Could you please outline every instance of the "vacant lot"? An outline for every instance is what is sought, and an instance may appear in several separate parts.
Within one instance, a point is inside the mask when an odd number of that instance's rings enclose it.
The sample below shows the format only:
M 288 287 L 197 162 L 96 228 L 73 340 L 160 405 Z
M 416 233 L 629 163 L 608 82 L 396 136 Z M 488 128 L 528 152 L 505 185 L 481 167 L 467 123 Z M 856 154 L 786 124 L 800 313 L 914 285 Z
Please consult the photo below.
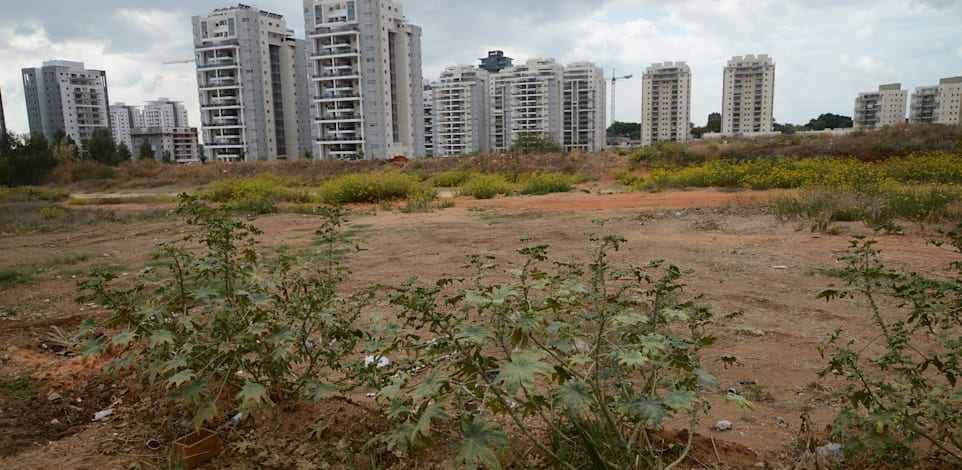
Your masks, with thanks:
M 558 259 L 584 259 L 590 233 L 623 235 L 629 242 L 613 256 L 638 264 L 659 258 L 695 271 L 687 280 L 689 293 L 703 293 L 716 316 L 719 342 L 707 351 L 706 364 L 726 388 L 735 388 L 755 403 L 755 412 L 740 411 L 723 402 L 723 392 L 714 397 L 711 415 L 703 418 L 700 433 L 720 441 L 740 444 L 758 453 L 756 459 L 777 467 L 790 465 L 788 449 L 798 437 L 802 413 L 810 413 L 820 431 L 834 416 L 827 399 L 834 382 L 818 380 L 817 373 L 826 365 L 816 349 L 823 336 L 840 326 L 858 336 L 869 326 L 868 310 L 854 301 L 818 301 L 817 292 L 839 282 L 820 273 L 840 266 L 837 259 L 847 253 L 851 235 L 872 233 L 861 223 L 840 224 L 839 235 L 812 234 L 805 226 L 778 222 L 763 204 L 773 193 L 700 190 L 651 193 L 601 194 L 595 191 L 481 201 L 458 197 L 453 208 L 409 215 L 377 206 L 355 208 L 346 228 L 364 250 L 349 259 L 354 282 L 397 284 L 414 275 L 424 279 L 468 275 L 467 262 L 469 254 L 494 255 L 503 267 L 516 263 L 522 236 L 550 246 L 549 254 Z M 15 378 L 33 388 L 34 401 L 19 401 L 6 395 L 0 417 L 0 468 L 124 468 L 133 461 L 162 465 L 171 438 L 156 430 L 169 422 L 146 409 L 157 397 L 125 384 L 99 385 L 91 380 L 98 367 L 57 353 L 52 326 L 69 331 L 88 316 L 102 313 L 95 305 L 76 305 L 76 279 L 94 266 L 107 267 L 125 275 L 134 275 L 159 243 L 182 236 L 186 225 L 175 219 L 154 218 L 135 223 L 97 223 L 54 233 L 0 236 L 0 270 L 32 270 L 30 281 L 0 291 L 0 377 L 8 390 Z M 888 266 L 937 273 L 947 264 L 947 253 L 926 244 L 933 230 L 906 224 L 905 234 L 878 236 Z M 310 253 L 318 217 L 281 213 L 256 218 L 265 246 L 289 245 L 295 253 Z M 376 410 L 374 401 L 361 393 L 340 405 L 327 403 L 321 412 L 343 413 L 347 424 Z M 214 466 L 244 468 L 252 453 L 233 445 L 214 462 Z M 307 437 L 303 429 L 284 429 L 278 422 L 262 424 L 294 440 Z M 348 448 L 357 440 L 334 434 L 321 447 Z M 300 456 L 315 463 L 345 461 L 307 450 Z M 94 412 L 115 407 L 115 418 L 90 424 Z M 709 427 L 722 418 L 735 423 L 733 431 L 717 432 Z M 739 356 L 744 365 L 724 368 L 721 355 Z M 157 437 L 163 447 L 152 451 L 145 442 Z M 111 210 L 138 211 L 145 207 L 125 206 Z M 362 430 L 368 434 L 380 429 L 373 423 Z M 726 319 L 734 311 L 743 315 Z

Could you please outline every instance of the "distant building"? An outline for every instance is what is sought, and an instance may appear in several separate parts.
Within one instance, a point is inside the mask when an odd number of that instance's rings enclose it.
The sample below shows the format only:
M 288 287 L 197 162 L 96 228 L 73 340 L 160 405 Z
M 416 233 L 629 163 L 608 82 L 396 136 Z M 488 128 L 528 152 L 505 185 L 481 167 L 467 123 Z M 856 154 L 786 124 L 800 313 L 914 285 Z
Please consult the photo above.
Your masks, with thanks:
M 304 0 L 305 25 L 310 59 L 309 66 L 314 157 L 320 159 L 341 159 L 362 157 L 383 159 L 399 155 L 424 156 L 424 107 L 421 65 L 421 28 L 406 21 L 400 3 L 388 0 Z
M 44 62 L 41 68 L 22 68 L 24 89 L 30 132 L 44 135 L 48 141 L 53 141 L 56 132 L 61 129 L 81 147 L 91 138 L 96 128 L 110 128 L 108 93 L 106 71 L 86 69 L 82 62 L 57 60 Z
M 113 139 L 118 145 L 121 143 L 125 144 L 132 153 L 135 151 L 131 139 L 131 131 L 136 129 L 145 127 L 144 122 L 143 113 L 139 107 L 126 105 L 125 103 L 119 102 L 109 106 L 110 118 L 110 126 Z
M 854 129 L 876 129 L 905 122 L 906 116 L 906 102 L 908 95 L 907 90 L 901 90 L 901 83 L 880 85 L 877 92 L 861 92 L 855 100 L 854 120 Z
M 449 67 L 442 73 L 438 82 L 434 83 L 432 87 L 434 118 L 434 155 L 439 156 L 448 156 L 488 151 L 487 93 L 489 74 L 485 70 L 466 65 Z
M 521 65 L 516 65 L 502 70 L 491 78 L 489 101 L 489 133 L 493 151 L 508 151 L 519 135 L 532 134 L 547 138 L 560 145 L 563 141 L 563 118 L 562 111 L 564 67 L 549 59 L 532 59 Z
M 495 51 L 489 51 L 487 57 L 480 59 L 481 63 L 480 68 L 490 73 L 497 73 L 506 68 L 513 66 L 513 59 L 504 55 L 503 51 L 497 50 Z
M 144 105 L 143 112 L 143 117 L 144 125 L 138 127 L 146 127 L 151 128 L 156 127 L 189 128 L 188 115 L 187 109 L 182 102 L 171 101 L 166 98 L 159 98 L 159 100 L 148 102 Z
M 277 160 L 297 158 L 309 149 L 301 146 L 308 141 L 301 134 L 310 132 L 306 96 L 306 57 L 304 41 L 296 39 L 281 15 L 241 5 L 218 9 L 207 15 L 192 17 L 195 56 L 204 147 L 210 161 Z
M 660 142 L 687 142 L 690 138 L 691 75 L 690 67 L 683 62 L 667 62 L 654 64 L 647 68 L 643 78 L 641 132 L 641 145 L 647 145 Z
M 6 133 L 6 125 L 4 112 L 3 107 L 2 90 L 0 90 L 0 133 Z
M 962 92 L 962 75 L 955 77 L 945 78 L 940 80 L 938 101 L 938 109 L 936 122 L 942 124 L 955 125 L 962 124 Z
M 938 108 L 939 86 L 923 86 L 917 87 L 911 97 L 909 120 L 911 123 L 922 124 L 933 123 L 937 122 Z
M 152 127 L 133 129 L 130 137 L 133 144 L 131 152 L 135 160 L 140 158 L 139 150 L 145 141 L 149 144 L 155 160 L 162 161 L 168 158 L 170 163 L 188 163 L 199 162 L 198 143 L 198 133 L 196 128 Z
M 748 55 L 733 57 L 724 69 L 722 115 L 722 134 L 743 134 L 771 132 L 773 127 L 773 115 L 775 64 L 768 55 Z
M 591 152 L 598 151 L 606 147 L 606 85 L 603 69 L 590 62 L 577 62 L 567 66 L 563 73 L 563 138 L 561 143 L 567 151 L 576 150 Z
M 434 105 L 433 84 L 425 80 L 422 89 L 424 133 L 424 155 L 430 157 L 435 156 L 434 137 Z

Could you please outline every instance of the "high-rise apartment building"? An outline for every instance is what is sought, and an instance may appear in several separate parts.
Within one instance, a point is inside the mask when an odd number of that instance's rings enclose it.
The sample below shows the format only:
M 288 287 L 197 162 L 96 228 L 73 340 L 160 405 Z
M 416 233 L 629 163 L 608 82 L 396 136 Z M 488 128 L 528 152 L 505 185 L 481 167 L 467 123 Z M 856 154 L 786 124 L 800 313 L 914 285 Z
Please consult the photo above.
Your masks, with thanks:
M 400 3 L 389 0 L 304 0 L 305 30 L 308 38 L 310 86 L 315 158 L 336 159 L 363 157 L 372 158 L 387 158 L 397 155 L 424 156 L 423 94 L 421 64 L 421 28 L 406 22 Z
M 187 110 L 182 102 L 171 101 L 166 98 L 160 98 L 157 100 L 148 102 L 144 105 L 143 112 L 143 126 L 137 127 L 156 127 L 185 128 L 189 127 Z
M 214 10 L 209 15 L 192 17 L 203 138 L 208 159 L 212 161 L 271 160 L 296 158 L 309 150 L 301 145 L 307 141 L 301 134 L 310 131 L 307 117 L 305 48 L 303 40 L 296 39 L 281 15 L 241 5 Z
M 0 134 L 6 133 L 6 125 L 4 111 L 3 107 L 2 90 L 0 90 Z
M 642 93 L 641 142 L 644 146 L 660 142 L 687 142 L 690 136 L 691 76 L 690 67 L 684 62 L 667 62 L 653 64 L 647 68 L 643 78 Z
M 110 127 L 106 71 L 85 69 L 83 62 L 57 60 L 44 62 L 41 68 L 22 68 L 23 82 L 30 132 L 43 134 L 48 141 L 52 141 L 56 132 L 61 129 L 81 147 L 91 138 L 95 129 Z
M 489 131 L 492 150 L 505 151 L 509 149 L 520 134 L 532 134 L 548 138 L 559 144 L 563 143 L 563 85 L 564 67 L 551 60 L 543 59 L 532 59 L 523 64 L 503 69 L 490 80 L 489 93 Z
M 424 154 L 428 157 L 435 156 L 434 137 L 434 102 L 433 85 L 429 82 L 425 81 L 422 88 L 424 133 Z
M 199 161 L 198 144 L 198 134 L 196 128 L 182 127 L 145 127 L 131 130 L 132 154 L 135 160 L 140 158 L 140 150 L 145 141 L 149 145 L 152 155 L 155 160 L 171 163 L 191 163 Z
M 905 122 L 906 110 L 906 102 L 908 95 L 906 90 L 901 90 L 901 83 L 880 85 L 877 92 L 861 92 L 856 99 L 855 104 L 853 124 L 855 129 L 876 129 Z
M 139 107 L 127 105 L 121 102 L 117 102 L 109 106 L 111 132 L 113 139 L 118 145 L 122 143 L 126 145 L 131 152 L 135 152 L 135 148 L 131 140 L 131 130 L 145 127 L 143 113 Z
M 942 124 L 955 125 L 962 124 L 962 76 L 941 79 L 939 85 L 938 106 L 936 118 L 936 122 Z
M 563 73 L 563 136 L 562 143 L 567 151 L 578 150 L 589 152 L 599 151 L 606 146 L 606 85 L 603 69 L 590 62 L 577 62 L 567 66 Z
M 513 59 L 505 56 L 503 51 L 499 50 L 494 51 L 489 51 L 487 57 L 480 59 L 481 63 L 480 68 L 490 73 L 497 73 L 504 69 L 513 66 Z
M 432 87 L 434 118 L 434 154 L 439 157 L 488 151 L 487 91 L 489 76 L 488 71 L 467 65 L 447 67 L 438 80 Z
M 909 121 L 916 124 L 935 123 L 938 113 L 938 106 L 939 86 L 923 86 L 916 88 L 911 97 L 910 106 Z
M 747 55 L 733 57 L 724 69 L 722 113 L 722 133 L 733 134 L 743 134 L 771 132 L 773 127 L 773 115 L 775 64 L 768 55 Z

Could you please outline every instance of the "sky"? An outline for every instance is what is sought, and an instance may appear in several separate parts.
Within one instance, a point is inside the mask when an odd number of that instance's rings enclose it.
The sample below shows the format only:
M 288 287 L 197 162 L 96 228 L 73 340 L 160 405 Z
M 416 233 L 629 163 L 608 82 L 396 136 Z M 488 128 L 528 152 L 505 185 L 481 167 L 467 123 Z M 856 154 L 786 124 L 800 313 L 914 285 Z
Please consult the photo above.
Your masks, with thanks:
M 824 112 L 852 116 L 855 96 L 885 83 L 901 83 L 903 89 L 938 84 L 939 79 L 962 74 L 962 0 L 508 0 L 401 0 L 406 18 L 422 28 L 423 76 L 435 81 L 446 66 L 477 63 L 490 50 L 502 50 L 517 63 L 534 58 L 550 58 L 564 64 L 588 60 L 605 69 L 607 76 L 635 75 L 618 81 L 614 117 L 620 121 L 638 122 L 641 114 L 641 83 L 644 70 L 653 63 L 684 61 L 692 68 L 691 120 L 698 126 L 705 125 L 708 113 L 721 111 L 723 66 L 733 55 L 768 54 L 776 63 L 774 115 L 776 122 L 802 124 Z M 8 129 L 24 134 L 28 129 L 20 68 L 41 66 L 43 61 L 56 59 L 82 61 L 88 68 L 107 70 L 109 101 L 138 105 L 163 97 L 186 103 L 192 126 L 200 126 L 194 64 L 162 64 L 193 57 L 191 17 L 237 3 L 188 0 L 32 0 L 0 0 L 0 83 Z M 302 0 L 248 0 L 245 4 L 283 15 L 298 36 L 303 36 L 304 25 Z

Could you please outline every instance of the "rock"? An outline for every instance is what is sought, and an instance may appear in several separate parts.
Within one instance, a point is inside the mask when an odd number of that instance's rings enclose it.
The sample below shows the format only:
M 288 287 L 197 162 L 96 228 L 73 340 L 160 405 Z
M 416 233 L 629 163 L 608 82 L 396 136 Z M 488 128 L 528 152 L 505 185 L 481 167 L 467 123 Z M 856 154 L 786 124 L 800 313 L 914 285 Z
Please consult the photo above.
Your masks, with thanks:
M 733 429 L 733 425 L 730 421 L 724 420 L 720 420 L 722 421 L 718 421 L 714 427 L 715 430 L 720 431 L 729 431 Z
M 60 424 L 60 422 L 58 419 L 54 418 L 48 423 L 51 425 L 55 426 Z
M 111 415 L 112 415 L 114 410 L 111 408 L 109 409 L 103 410 L 95 413 L 94 418 L 91 420 L 95 422 L 102 420 L 107 417 Z
M 48 401 L 49 401 L 53 402 L 62 400 L 62 395 L 58 393 L 54 392 L 51 392 L 47 397 Z
M 816 449 L 818 456 L 826 462 L 831 463 L 845 463 L 845 456 L 843 450 L 842 445 L 835 443 L 830 443 L 825 445 L 821 446 Z

